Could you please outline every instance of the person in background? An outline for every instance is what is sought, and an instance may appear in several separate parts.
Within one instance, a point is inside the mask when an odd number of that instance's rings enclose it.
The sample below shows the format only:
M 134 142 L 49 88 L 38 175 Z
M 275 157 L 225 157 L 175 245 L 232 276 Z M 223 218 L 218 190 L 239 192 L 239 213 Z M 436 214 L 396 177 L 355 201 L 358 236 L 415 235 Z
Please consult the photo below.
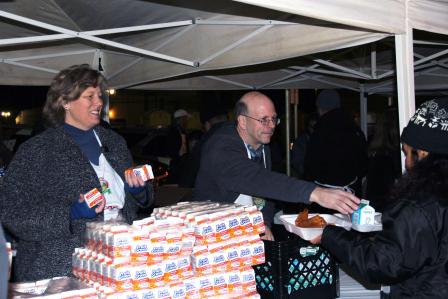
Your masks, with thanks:
M 179 186 L 191 188 L 194 187 L 195 182 L 199 168 L 202 150 L 204 144 L 222 124 L 228 120 L 226 112 L 224 108 L 218 100 L 213 100 L 214 98 L 203 99 L 207 101 L 204 105 L 204 109 L 200 113 L 200 119 L 204 129 L 204 133 L 202 137 L 192 149 L 186 162 L 186 166 L 182 168 L 182 170 L 179 181 Z
M 170 161 L 170 174 L 169 179 L 171 183 L 178 183 L 179 177 L 182 170 L 182 156 L 186 155 L 189 151 L 188 150 L 187 130 L 188 120 L 191 116 L 185 109 L 179 109 L 174 112 L 173 116 L 174 122 L 170 128 L 166 138 L 166 142 L 165 147 L 167 151 L 168 156 L 171 160 Z
M 212 132 L 221 124 L 227 121 L 228 121 L 227 113 L 224 108 L 220 105 L 216 106 L 211 110 L 207 111 L 202 111 L 200 117 L 202 125 L 203 123 L 204 131 L 205 133 Z
M 173 115 L 174 119 L 174 123 L 169 133 L 168 138 L 168 144 L 169 156 L 172 158 L 176 158 L 182 156 L 188 152 L 187 132 L 188 119 L 192 116 L 184 109 L 180 109 L 175 111 Z
M 311 241 L 316 244 L 320 243 L 337 259 L 351 268 L 370 282 L 390 285 L 390 298 L 448 298 L 448 131 L 448 98 L 430 100 L 422 104 L 411 119 L 401 135 L 402 149 L 405 156 L 406 173 L 396 184 L 392 193 L 393 203 L 382 214 L 383 230 L 372 237 L 330 225 L 326 226 L 322 235 Z
M 177 180 L 177 186 L 183 188 L 192 188 L 194 184 L 194 180 L 196 176 L 197 167 L 195 169 L 194 158 L 197 156 L 196 149 L 201 142 L 203 135 L 204 134 L 202 130 L 192 130 L 188 135 L 188 152 L 178 159 L 177 166 L 178 171 Z
M 396 180 L 401 176 L 401 159 L 399 147 L 400 140 L 397 113 L 397 109 L 388 109 L 383 113 L 377 115 L 375 129 L 372 139 L 369 145 L 369 164 L 366 183 L 366 197 L 377 212 L 382 212 L 388 203 L 389 193 Z
M 193 195 L 194 200 L 209 200 L 221 202 L 234 202 L 244 204 L 254 204 L 262 211 L 267 228 L 271 226 L 275 212 L 275 200 L 291 202 L 299 202 L 308 203 L 315 202 L 325 207 L 335 209 L 345 214 L 350 213 L 357 209 L 359 199 L 350 193 L 339 190 L 334 190 L 317 187 L 314 183 L 307 182 L 295 179 L 283 174 L 271 171 L 271 160 L 269 144 L 275 128 L 280 123 L 273 103 L 267 96 L 259 92 L 254 91 L 245 94 L 235 105 L 235 116 L 236 122 L 229 122 L 224 124 L 216 130 L 203 146 L 199 170 Z M 273 240 L 272 234 L 268 228 L 264 239 Z
M 304 165 L 307 147 L 310 138 L 314 130 L 314 127 L 317 122 L 318 118 L 316 114 L 311 114 L 307 119 L 305 131 L 300 135 L 296 139 L 293 144 L 291 151 L 291 165 L 295 172 L 295 176 L 300 179 L 303 178 L 304 172 Z
M 97 71 L 84 64 L 72 66 L 61 71 L 52 81 L 43 110 L 43 114 L 49 127 L 43 132 L 23 143 L 19 148 L 8 168 L 4 178 L 0 195 L 0 221 L 11 234 L 17 243 L 14 270 L 14 280 L 18 282 L 33 281 L 61 276 L 70 276 L 72 266 L 71 258 L 74 248 L 84 246 L 86 223 L 93 221 L 114 220 L 123 220 L 130 224 L 136 218 L 138 210 L 147 208 L 153 203 L 153 192 L 151 184 L 124 170 L 134 165 L 124 139 L 113 131 L 100 126 L 100 121 L 104 103 L 103 96 L 106 87 L 104 77 Z M 102 193 L 104 200 L 90 209 L 83 200 L 83 195 L 95 188 Z
M 360 197 L 362 196 L 362 180 L 367 172 L 368 162 L 367 143 L 363 133 L 354 121 L 353 118 L 340 108 L 340 97 L 337 91 L 333 90 L 323 90 L 319 94 L 316 100 L 317 109 L 320 117 L 315 126 L 309 141 L 305 158 L 304 173 L 304 179 L 315 182 L 315 183 L 324 187 L 348 190 Z

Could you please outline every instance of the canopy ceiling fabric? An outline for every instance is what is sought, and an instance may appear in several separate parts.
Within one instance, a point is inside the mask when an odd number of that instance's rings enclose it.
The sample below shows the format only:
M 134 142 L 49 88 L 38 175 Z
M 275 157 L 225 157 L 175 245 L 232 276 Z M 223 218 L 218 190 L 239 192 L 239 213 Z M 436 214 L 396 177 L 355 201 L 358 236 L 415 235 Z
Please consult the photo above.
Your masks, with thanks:
M 188 89 L 341 88 L 360 90 L 360 81 L 366 81 L 364 87 L 373 93 L 392 92 L 395 74 L 393 41 L 389 49 L 373 54 L 366 44 L 375 42 L 380 43 L 388 36 L 405 32 L 406 23 L 415 28 L 448 35 L 448 1 L 426 0 L 387 0 L 369 1 L 347 0 L 245 0 L 237 1 L 215 0 L 182 1 L 178 0 L 16 0 L 0 2 L 0 85 L 49 85 L 52 77 L 60 70 L 72 64 L 87 63 L 103 70 L 111 86 L 116 88 L 163 89 Z M 447 63 L 444 59 L 421 64 L 415 82 L 424 82 L 423 91 L 445 86 Z M 447 45 L 427 47 L 421 45 L 415 47 L 419 60 L 435 54 Z M 342 49 L 350 49 L 351 55 Z M 334 57 L 327 54 L 332 50 Z M 355 52 L 352 47 L 360 47 Z
M 407 21 L 412 28 L 422 30 L 443 34 L 448 34 L 448 0 L 386 0 L 370 1 L 348 0 L 321 0 L 317 1 L 311 0 L 234 0 L 241 2 L 257 6 L 318 19 L 356 27 L 397 34 L 404 34 Z
M 413 0 L 409 1 L 408 12 L 409 14 L 410 24 L 413 28 L 441 34 L 448 34 L 448 0 Z
M 289 89 L 293 88 L 304 89 L 310 88 L 319 89 L 341 88 L 369 94 L 396 94 L 396 75 L 394 59 L 394 45 L 393 38 L 387 38 L 375 43 L 341 50 L 309 55 L 297 58 L 269 63 L 231 69 L 213 70 L 154 82 L 134 87 L 135 89 L 152 90 L 221 90 L 256 89 Z M 426 63 L 419 63 L 420 60 L 443 53 L 448 44 L 416 42 L 414 46 L 414 54 L 416 58 L 415 75 L 415 90 L 420 94 L 446 94 L 448 90 L 448 59 L 447 55 L 432 59 Z M 416 38 L 421 37 L 416 33 Z
M 73 64 L 86 63 L 102 69 L 112 87 L 124 88 L 176 76 L 211 70 L 231 68 L 276 61 L 321 52 L 351 47 L 376 41 L 386 37 L 396 30 L 380 26 L 374 29 L 354 28 L 353 24 L 335 23 L 330 20 L 300 16 L 237 2 L 220 0 L 210 1 L 202 0 L 190 1 L 168 0 L 164 1 L 114 0 L 14 0 L 16 1 L 0 1 L 0 85 L 49 85 L 52 77 L 60 70 Z
M 404 33 L 405 4 L 405 0 L 388 0 L 370 1 L 348 0 L 320 0 L 318 1 L 312 0 L 235 0 L 257 6 L 318 19 L 351 26 L 384 32 L 395 33 Z

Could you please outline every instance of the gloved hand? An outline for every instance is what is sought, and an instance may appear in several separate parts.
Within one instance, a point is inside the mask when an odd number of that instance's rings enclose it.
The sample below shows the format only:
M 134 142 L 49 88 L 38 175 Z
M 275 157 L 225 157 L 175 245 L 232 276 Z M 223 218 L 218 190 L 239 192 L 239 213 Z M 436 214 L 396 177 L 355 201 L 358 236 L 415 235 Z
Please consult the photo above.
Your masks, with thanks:
M 71 219 L 75 220 L 77 219 L 86 218 L 90 219 L 96 217 L 98 213 L 100 213 L 104 208 L 105 203 L 104 200 L 99 204 L 94 207 L 90 208 L 88 206 L 84 201 L 82 194 L 81 196 L 80 194 L 80 199 L 71 205 Z
M 145 190 L 145 186 L 137 186 L 131 187 L 126 181 L 125 183 L 125 190 L 129 191 L 131 194 L 135 195 L 140 193 L 144 191 Z
M 147 203 L 147 199 L 146 188 L 145 186 L 140 186 L 130 187 L 128 183 L 126 181 L 125 184 L 125 191 L 127 191 L 132 194 L 135 199 L 141 204 L 144 205 Z M 146 186 L 146 181 L 145 184 Z

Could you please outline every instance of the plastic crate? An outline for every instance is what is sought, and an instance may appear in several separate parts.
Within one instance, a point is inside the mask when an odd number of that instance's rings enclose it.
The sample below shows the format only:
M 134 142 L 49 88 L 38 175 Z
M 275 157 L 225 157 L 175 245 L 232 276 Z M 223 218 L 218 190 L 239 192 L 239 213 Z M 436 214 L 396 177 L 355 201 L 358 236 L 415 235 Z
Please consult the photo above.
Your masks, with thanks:
M 260 265 L 254 266 L 256 276 L 257 290 L 262 298 L 273 298 L 277 299 L 290 298 L 302 298 L 321 299 L 336 298 L 338 295 L 338 269 L 336 264 L 328 252 L 297 237 L 294 237 L 289 240 L 277 242 L 264 241 L 266 256 L 266 262 Z

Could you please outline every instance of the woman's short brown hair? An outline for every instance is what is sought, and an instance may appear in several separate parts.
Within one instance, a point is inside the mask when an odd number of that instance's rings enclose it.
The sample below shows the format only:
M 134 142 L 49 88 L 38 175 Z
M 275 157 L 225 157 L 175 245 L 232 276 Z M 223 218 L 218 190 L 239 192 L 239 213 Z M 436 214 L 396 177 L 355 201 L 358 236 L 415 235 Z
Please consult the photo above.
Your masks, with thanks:
M 53 80 L 49 89 L 43 111 L 43 116 L 47 125 L 51 127 L 57 127 L 61 125 L 65 122 L 65 111 L 63 107 L 64 104 L 78 99 L 85 90 L 90 87 L 98 87 L 98 85 L 104 94 L 106 87 L 106 82 L 104 76 L 98 71 L 93 69 L 87 64 L 82 64 L 80 65 L 73 65 L 59 72 Z

